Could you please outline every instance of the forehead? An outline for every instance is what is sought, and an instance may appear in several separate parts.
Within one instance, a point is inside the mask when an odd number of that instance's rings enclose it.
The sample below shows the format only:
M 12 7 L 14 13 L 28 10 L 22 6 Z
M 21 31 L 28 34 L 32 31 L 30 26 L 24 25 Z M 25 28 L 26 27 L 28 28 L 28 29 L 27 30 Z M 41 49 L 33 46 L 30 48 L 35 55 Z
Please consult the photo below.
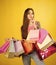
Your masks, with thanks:
M 29 10 L 28 13 L 33 13 L 33 11 L 31 10 Z

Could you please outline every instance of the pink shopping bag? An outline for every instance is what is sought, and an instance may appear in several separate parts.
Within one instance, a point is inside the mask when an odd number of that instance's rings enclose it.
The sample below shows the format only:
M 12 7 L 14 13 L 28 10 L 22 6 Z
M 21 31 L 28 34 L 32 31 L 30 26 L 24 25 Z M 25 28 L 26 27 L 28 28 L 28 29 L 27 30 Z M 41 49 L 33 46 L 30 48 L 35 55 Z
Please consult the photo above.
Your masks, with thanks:
M 41 28 L 39 31 L 39 38 L 38 42 L 41 43 L 42 43 L 45 38 L 46 37 L 48 33 L 45 29 Z
M 2 47 L 0 49 L 0 53 L 2 53 L 6 52 L 9 46 L 10 41 L 6 41 Z
M 24 53 L 24 49 L 22 45 L 22 42 L 19 40 L 18 40 L 14 43 L 15 47 L 15 56 L 18 56 Z

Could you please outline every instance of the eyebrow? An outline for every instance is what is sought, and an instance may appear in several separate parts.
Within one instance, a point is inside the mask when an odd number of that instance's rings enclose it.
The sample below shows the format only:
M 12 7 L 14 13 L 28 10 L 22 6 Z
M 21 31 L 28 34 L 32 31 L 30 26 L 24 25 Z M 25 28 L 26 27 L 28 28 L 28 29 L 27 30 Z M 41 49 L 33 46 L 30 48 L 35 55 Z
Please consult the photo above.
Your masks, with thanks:
M 34 14 L 34 12 L 30 12 L 33 14 Z M 30 13 L 29 11 L 28 14 Z

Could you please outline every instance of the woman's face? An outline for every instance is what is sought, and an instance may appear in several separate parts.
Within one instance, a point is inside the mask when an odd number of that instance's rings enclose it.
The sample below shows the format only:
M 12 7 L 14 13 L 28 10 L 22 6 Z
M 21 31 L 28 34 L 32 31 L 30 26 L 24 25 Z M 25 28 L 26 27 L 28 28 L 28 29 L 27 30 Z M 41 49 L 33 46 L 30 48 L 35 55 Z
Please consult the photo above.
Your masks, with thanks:
M 28 20 L 33 20 L 34 16 L 34 14 L 32 10 L 29 10 L 27 16 Z

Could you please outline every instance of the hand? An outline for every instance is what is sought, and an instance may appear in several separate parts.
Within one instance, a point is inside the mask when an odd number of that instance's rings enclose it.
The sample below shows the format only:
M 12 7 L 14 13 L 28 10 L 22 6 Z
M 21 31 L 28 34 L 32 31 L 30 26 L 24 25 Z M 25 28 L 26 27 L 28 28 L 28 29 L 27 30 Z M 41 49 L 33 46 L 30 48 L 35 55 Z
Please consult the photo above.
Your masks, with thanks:
M 36 41 L 34 40 L 25 40 L 29 43 L 36 43 Z

